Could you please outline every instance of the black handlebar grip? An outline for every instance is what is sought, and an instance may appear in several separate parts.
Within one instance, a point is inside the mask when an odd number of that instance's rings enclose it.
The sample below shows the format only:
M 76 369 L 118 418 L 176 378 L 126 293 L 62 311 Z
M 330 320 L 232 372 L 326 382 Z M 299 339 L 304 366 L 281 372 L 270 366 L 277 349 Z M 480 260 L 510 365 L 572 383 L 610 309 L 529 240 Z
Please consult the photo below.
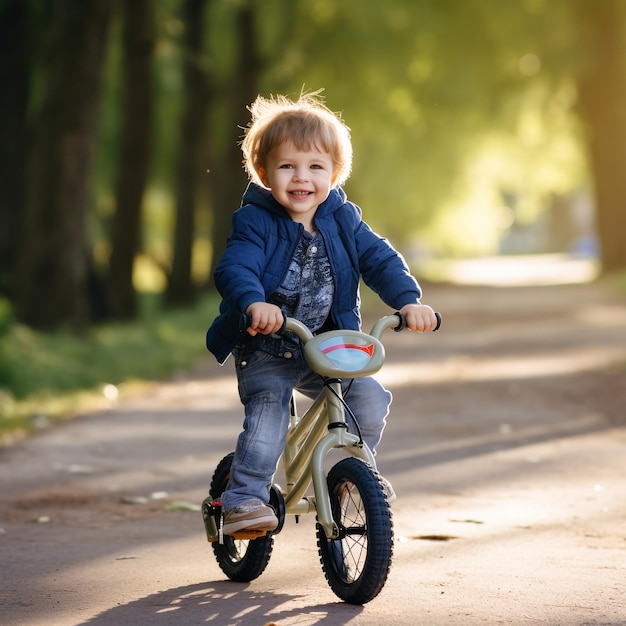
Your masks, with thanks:
M 240 315 L 239 328 L 240 332 L 244 332 L 250 327 L 252 319 L 252 317 L 246 313 L 244 313 Z
M 435 315 L 437 320 L 437 324 L 434 330 L 432 331 L 434 332 L 440 329 L 442 322 L 442 317 L 440 313 L 439 312 L 435 312 Z
M 405 315 L 399 311 L 396 311 L 394 314 L 397 316 L 399 321 L 397 326 L 393 327 L 394 332 L 399 332 L 406 328 L 407 325 Z

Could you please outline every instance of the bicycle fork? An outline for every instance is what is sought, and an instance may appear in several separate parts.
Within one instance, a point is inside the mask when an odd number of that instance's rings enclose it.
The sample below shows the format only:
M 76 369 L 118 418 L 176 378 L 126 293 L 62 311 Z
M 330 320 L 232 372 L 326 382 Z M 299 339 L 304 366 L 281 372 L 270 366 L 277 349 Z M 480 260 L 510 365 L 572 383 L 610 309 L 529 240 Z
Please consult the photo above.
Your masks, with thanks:
M 292 418 L 294 422 L 287 435 L 283 457 L 287 486 L 287 494 L 285 498 L 286 513 L 299 515 L 316 511 L 318 521 L 329 540 L 338 537 L 339 530 L 333 518 L 325 471 L 325 459 L 331 449 L 342 448 L 351 455 L 366 461 L 372 468 L 376 467 L 373 454 L 367 445 L 356 435 L 348 432 L 344 406 L 342 400 L 341 382 L 338 378 L 327 381 L 327 389 L 317 398 L 298 422 L 295 411 L 295 401 L 292 407 Z M 312 480 L 315 497 L 303 496 Z M 321 418 L 327 413 L 327 421 Z

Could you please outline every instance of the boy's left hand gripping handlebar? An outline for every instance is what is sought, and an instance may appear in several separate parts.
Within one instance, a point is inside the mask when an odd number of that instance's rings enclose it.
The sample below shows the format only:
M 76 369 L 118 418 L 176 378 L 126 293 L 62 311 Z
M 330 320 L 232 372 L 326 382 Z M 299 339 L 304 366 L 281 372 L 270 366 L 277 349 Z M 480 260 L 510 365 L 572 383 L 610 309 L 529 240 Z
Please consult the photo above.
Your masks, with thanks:
M 393 328 L 394 331 L 399 332 L 407 327 L 406 319 L 404 315 L 400 311 L 396 311 L 395 315 L 399 318 L 399 322 L 397 326 Z M 437 321 L 436 327 L 431 331 L 434 332 L 440 329 L 442 322 L 442 317 L 439 312 L 435 312 L 435 314 Z

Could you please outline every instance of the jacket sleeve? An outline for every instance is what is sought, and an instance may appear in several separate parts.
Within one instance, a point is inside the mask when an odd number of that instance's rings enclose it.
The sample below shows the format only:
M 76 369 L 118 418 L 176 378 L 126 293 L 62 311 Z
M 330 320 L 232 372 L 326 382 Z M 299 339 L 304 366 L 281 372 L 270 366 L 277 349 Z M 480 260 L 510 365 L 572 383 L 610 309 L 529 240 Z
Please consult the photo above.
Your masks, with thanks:
M 262 229 L 253 225 L 259 224 L 258 215 L 252 220 L 250 213 L 258 211 L 252 207 L 248 206 L 240 209 L 233 214 L 232 228 L 227 242 L 226 249 L 219 262 L 214 272 L 215 285 L 230 310 L 243 313 L 251 303 L 265 300 L 265 294 L 260 277 L 263 270 L 265 240 L 261 234 Z
M 399 309 L 407 304 L 419 302 L 422 292 L 417 280 L 411 275 L 410 270 L 403 256 L 392 246 L 388 240 L 375 233 L 366 222 L 361 219 L 360 210 L 356 207 L 357 211 L 354 216 L 354 234 L 359 264 L 359 268 L 365 284 L 378 294 L 385 303 L 392 308 Z

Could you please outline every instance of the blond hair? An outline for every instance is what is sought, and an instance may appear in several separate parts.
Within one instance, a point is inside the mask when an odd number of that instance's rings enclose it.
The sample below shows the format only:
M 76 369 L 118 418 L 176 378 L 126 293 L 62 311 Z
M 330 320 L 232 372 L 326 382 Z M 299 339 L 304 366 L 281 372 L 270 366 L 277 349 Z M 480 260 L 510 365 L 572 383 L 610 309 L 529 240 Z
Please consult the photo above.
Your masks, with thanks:
M 273 96 L 268 99 L 259 95 L 248 108 L 252 117 L 241 145 L 245 169 L 251 179 L 259 184 L 264 185 L 260 175 L 261 169 L 265 169 L 268 155 L 272 149 L 285 142 L 291 142 L 297 150 L 307 151 L 313 149 L 329 153 L 333 161 L 333 184 L 342 185 L 350 175 L 352 160 L 352 148 L 349 129 L 339 115 L 328 110 L 318 92 L 301 94 L 297 101 L 293 101 L 282 95 Z

